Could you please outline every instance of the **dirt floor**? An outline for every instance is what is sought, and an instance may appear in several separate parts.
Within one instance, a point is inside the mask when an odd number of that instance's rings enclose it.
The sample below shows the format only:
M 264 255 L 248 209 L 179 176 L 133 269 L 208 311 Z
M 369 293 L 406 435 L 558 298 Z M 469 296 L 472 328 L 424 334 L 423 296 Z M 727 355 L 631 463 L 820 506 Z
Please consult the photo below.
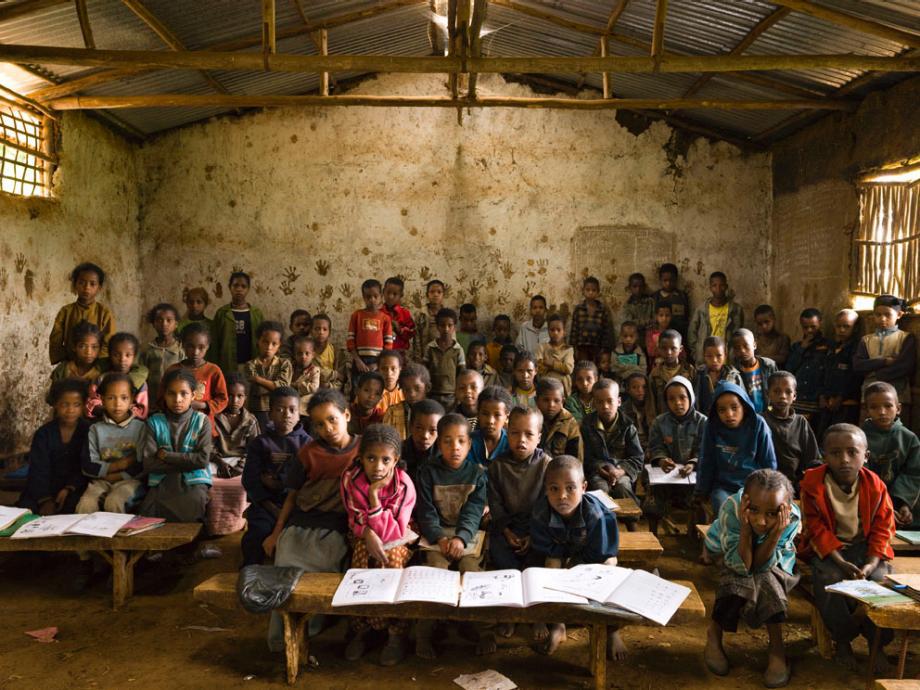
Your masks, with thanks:
M 120 612 L 110 610 L 110 581 L 104 573 L 82 594 L 73 594 L 68 584 L 76 557 L 56 554 L 3 554 L 0 558 L 0 591 L 4 603 L 0 633 L 0 688 L 159 688 L 167 684 L 173 688 L 256 688 L 284 686 L 283 657 L 269 654 L 263 640 L 268 617 L 215 609 L 193 601 L 192 588 L 212 574 L 237 568 L 239 534 L 215 540 L 225 555 L 215 560 L 189 560 L 182 566 L 147 564 L 137 572 L 136 595 Z M 558 654 L 549 658 L 530 650 L 526 631 L 500 643 L 498 653 L 489 657 L 475 657 L 472 643 L 452 632 L 440 659 L 431 663 L 411 657 L 393 669 L 379 667 L 376 647 L 360 662 L 352 665 L 343 660 L 345 624 L 339 623 L 319 636 L 310 647 L 319 665 L 303 672 L 297 685 L 330 688 L 457 688 L 451 681 L 460 674 L 496 668 L 522 688 L 593 688 L 586 666 L 588 653 L 587 630 L 574 629 Z M 608 687 L 618 689 L 679 687 L 683 690 L 703 688 L 760 688 L 766 640 L 764 631 L 743 631 L 726 639 L 733 670 L 728 678 L 719 679 L 706 672 L 701 659 L 706 623 L 692 626 L 671 628 L 643 627 L 626 628 L 624 637 L 632 653 L 628 662 L 608 668 Z M 809 639 L 807 606 L 794 597 L 786 637 L 794 672 L 791 688 L 863 688 L 865 680 L 847 674 L 844 669 L 820 658 Z M 666 555 L 658 563 L 662 576 L 695 581 L 708 608 L 713 602 L 715 571 L 695 563 L 698 541 L 685 537 L 662 537 Z M 43 644 L 23 633 L 50 626 L 59 627 L 58 642 Z M 912 645 L 907 673 L 920 673 L 920 643 Z M 855 649 L 864 662 L 867 650 L 861 641 Z

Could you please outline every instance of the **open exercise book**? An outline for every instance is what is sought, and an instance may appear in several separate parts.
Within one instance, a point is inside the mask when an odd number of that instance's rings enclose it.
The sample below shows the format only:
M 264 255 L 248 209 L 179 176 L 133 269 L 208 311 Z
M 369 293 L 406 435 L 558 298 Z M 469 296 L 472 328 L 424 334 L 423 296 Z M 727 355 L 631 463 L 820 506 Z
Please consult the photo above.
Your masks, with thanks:
M 912 599 L 871 580 L 845 580 L 825 586 L 825 591 L 845 595 L 875 607 L 880 607 L 907 603 L 911 603 Z
M 101 537 L 113 537 L 137 516 L 129 514 L 98 512 L 86 514 L 71 514 L 44 516 L 25 524 L 16 531 L 10 538 L 17 539 L 74 535 Z
M 664 472 L 661 468 L 646 464 L 645 468 L 648 474 L 650 485 L 666 484 L 685 485 L 696 485 L 696 472 L 694 471 L 684 478 L 680 473 L 684 466 L 679 464 L 669 472 Z
M 0 530 L 6 529 L 31 512 L 29 509 L 25 509 L 5 506 L 0 506 Z

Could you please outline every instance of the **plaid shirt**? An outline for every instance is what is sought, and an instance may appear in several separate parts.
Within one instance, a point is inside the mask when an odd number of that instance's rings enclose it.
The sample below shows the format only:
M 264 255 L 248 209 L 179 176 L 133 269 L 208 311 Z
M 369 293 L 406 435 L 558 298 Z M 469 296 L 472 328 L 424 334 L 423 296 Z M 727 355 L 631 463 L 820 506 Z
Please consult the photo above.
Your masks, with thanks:
M 611 320 L 609 312 L 605 305 L 598 301 L 594 314 L 589 314 L 586 302 L 582 302 L 576 306 L 572 315 L 570 331 L 570 344 L 574 347 L 604 347 L 608 348 L 612 347 L 611 326 Z

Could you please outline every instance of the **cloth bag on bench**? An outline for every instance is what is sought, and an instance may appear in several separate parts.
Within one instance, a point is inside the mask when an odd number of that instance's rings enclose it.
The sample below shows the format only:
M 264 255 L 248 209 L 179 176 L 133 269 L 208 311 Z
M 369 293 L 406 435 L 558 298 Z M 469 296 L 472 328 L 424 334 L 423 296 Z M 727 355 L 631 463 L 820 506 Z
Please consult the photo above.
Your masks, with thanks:
M 240 570 L 237 586 L 238 597 L 244 609 L 252 613 L 265 613 L 281 606 L 287 601 L 303 573 L 304 569 L 293 567 L 282 567 L 270 565 L 249 565 Z

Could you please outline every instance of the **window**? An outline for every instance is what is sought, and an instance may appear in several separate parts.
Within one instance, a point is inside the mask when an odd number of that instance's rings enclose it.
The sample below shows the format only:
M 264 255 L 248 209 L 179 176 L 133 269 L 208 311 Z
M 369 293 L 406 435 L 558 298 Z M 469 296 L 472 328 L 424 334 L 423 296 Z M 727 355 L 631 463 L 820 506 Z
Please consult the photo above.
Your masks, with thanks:
M 49 196 L 54 162 L 50 144 L 51 127 L 44 115 L 25 106 L 19 107 L 11 100 L 3 97 L 0 101 L 0 190 L 13 194 L 27 196 Z
M 863 178 L 858 184 L 859 206 L 859 225 L 853 240 L 854 268 L 850 289 L 855 295 L 874 296 L 882 294 L 893 294 L 912 302 L 920 300 L 920 164 L 893 169 L 889 169 Z

